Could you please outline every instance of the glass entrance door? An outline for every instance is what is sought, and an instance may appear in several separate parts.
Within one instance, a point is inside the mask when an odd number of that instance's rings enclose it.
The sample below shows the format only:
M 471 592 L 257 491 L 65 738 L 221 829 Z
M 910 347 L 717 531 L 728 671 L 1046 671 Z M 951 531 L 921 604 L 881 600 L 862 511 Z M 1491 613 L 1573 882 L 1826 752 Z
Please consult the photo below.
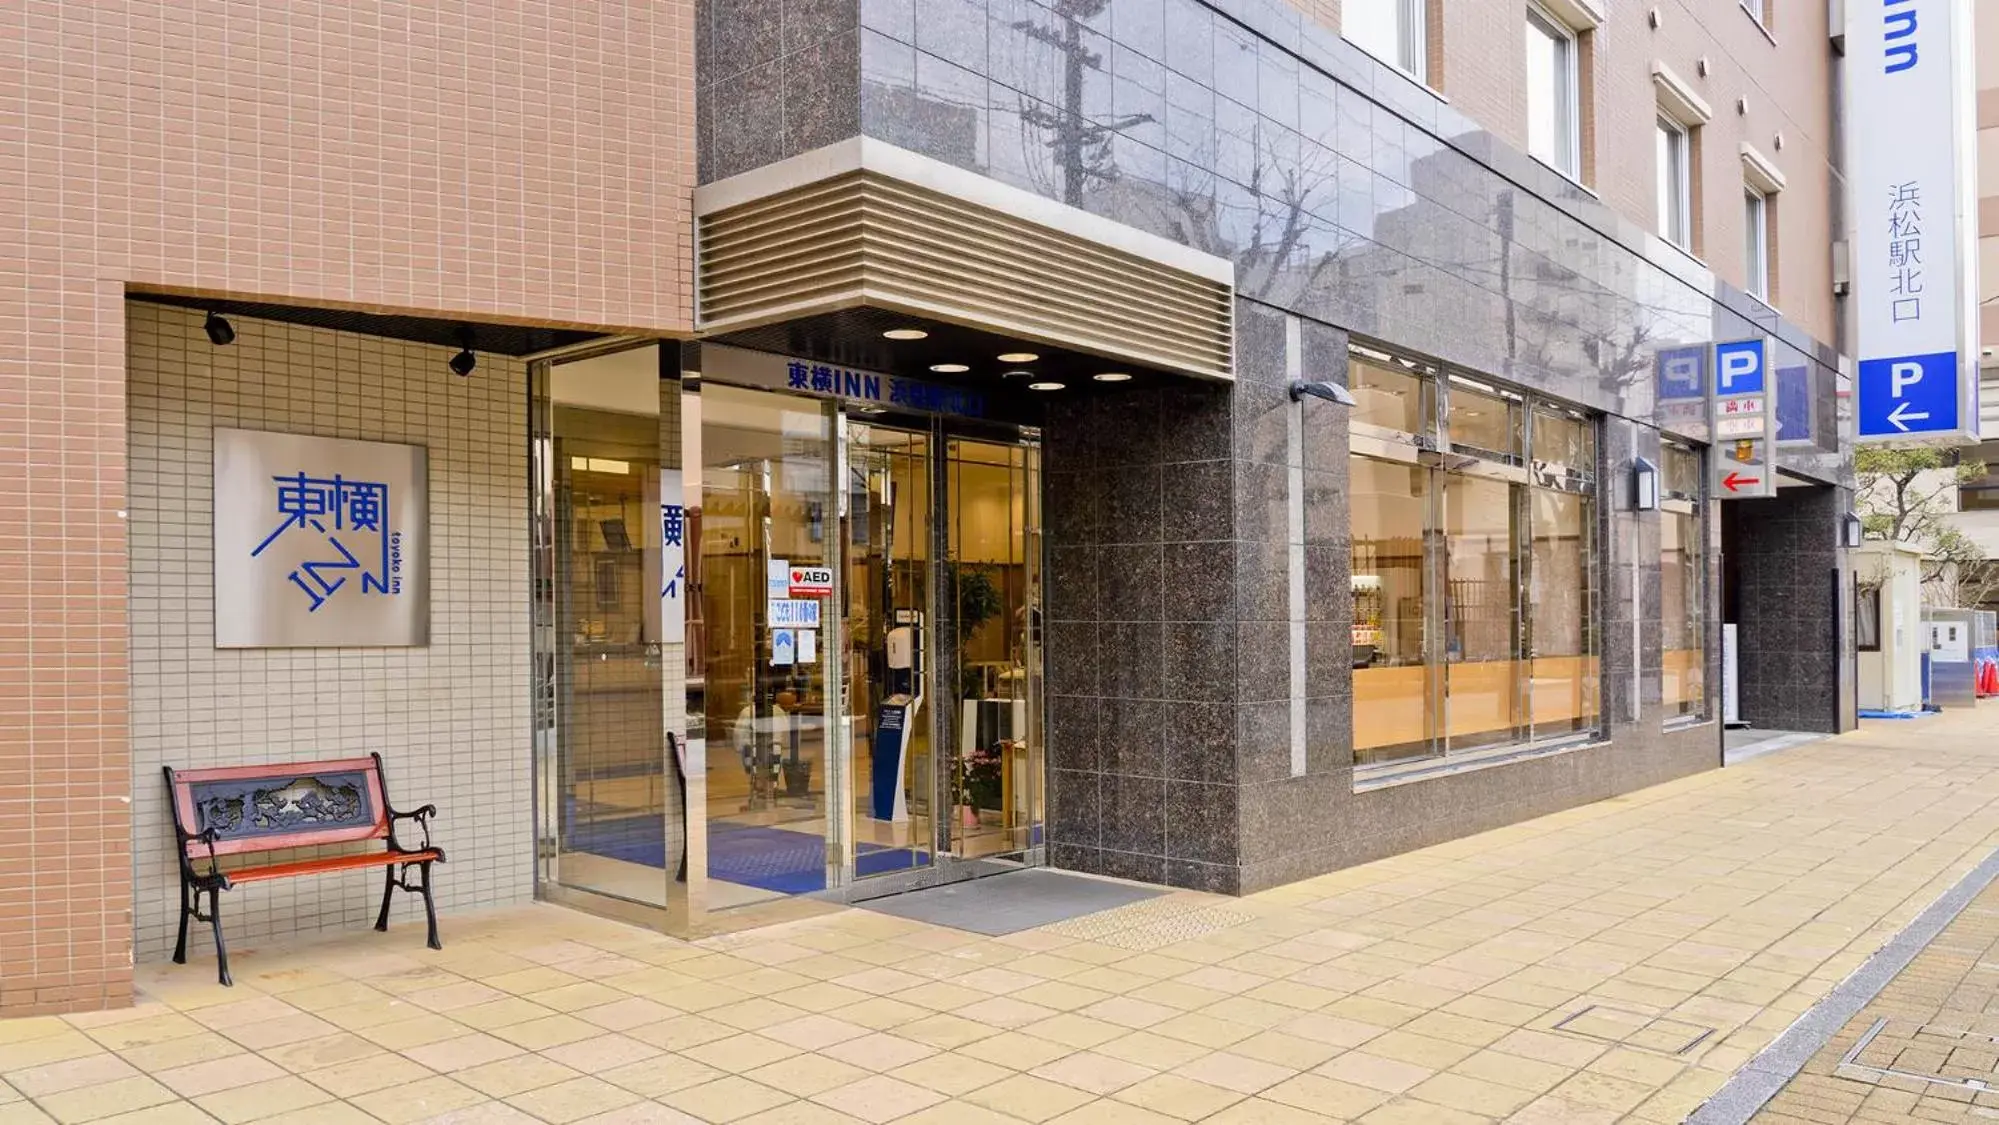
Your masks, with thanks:
M 853 809 L 854 873 L 856 879 L 931 866 L 937 854 L 938 770 L 934 736 L 939 699 L 933 668 L 937 622 L 933 594 L 935 514 L 933 443 L 928 433 L 851 422 L 847 428 L 847 559 L 842 605 L 848 627 L 846 661 L 848 712 L 854 757 Z
M 684 658 L 679 625 L 661 617 L 662 490 L 680 477 L 677 414 L 662 395 L 661 350 L 651 346 L 535 366 L 530 404 L 532 445 L 533 730 L 537 787 L 539 886 L 551 897 L 584 896 L 602 906 L 666 907 L 674 880 L 685 813 L 677 755 L 682 695 L 665 689 Z
M 706 927 L 709 913 L 748 906 L 777 915 L 813 907 L 803 897 L 863 898 L 1037 861 L 1042 843 L 1041 584 L 1037 449 L 1031 441 L 972 438 L 942 419 L 864 417 L 830 401 L 686 378 L 658 347 L 532 364 L 535 753 L 540 894 L 662 926 Z
M 840 840 L 830 831 L 828 789 L 838 729 L 828 726 L 828 715 L 838 715 L 837 685 L 828 681 L 837 653 L 839 622 L 827 609 L 839 569 L 832 461 L 832 412 L 819 401 L 708 384 L 700 391 L 702 483 L 698 541 L 706 769 L 707 907 L 717 909 L 824 889 L 841 874 Z
M 944 469 L 947 489 L 944 582 L 951 622 L 953 753 L 948 771 L 948 851 L 960 860 L 994 857 L 1029 858 L 1041 844 L 1043 786 L 1041 609 L 1041 552 L 1037 446 L 955 438 L 947 442 Z

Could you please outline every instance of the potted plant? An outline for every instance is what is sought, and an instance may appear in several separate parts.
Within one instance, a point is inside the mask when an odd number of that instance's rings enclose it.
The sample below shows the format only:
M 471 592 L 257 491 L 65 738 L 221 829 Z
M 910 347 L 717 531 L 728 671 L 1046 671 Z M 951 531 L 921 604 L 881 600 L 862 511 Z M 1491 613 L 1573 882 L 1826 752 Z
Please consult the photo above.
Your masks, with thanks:
M 983 682 L 966 659 L 970 641 L 984 624 L 1005 611 L 1005 598 L 991 567 L 953 562 L 947 564 L 947 593 L 956 609 L 960 699 L 976 699 L 984 690 Z M 999 807 L 1001 800 L 1001 772 L 1004 767 L 1004 754 L 1000 745 L 980 745 L 960 757 L 954 774 L 953 799 L 960 824 L 968 829 L 978 826 L 978 809 Z

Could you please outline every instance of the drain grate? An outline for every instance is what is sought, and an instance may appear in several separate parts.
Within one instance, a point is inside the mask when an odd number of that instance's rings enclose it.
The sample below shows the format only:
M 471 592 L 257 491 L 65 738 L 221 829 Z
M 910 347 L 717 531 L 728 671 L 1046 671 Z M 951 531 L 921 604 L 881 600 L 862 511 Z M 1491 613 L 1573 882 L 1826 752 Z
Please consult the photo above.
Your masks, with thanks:
M 1580 1037 L 1671 1056 L 1684 1055 L 1715 1034 L 1718 1029 L 1674 1019 L 1600 1005 L 1589 1005 L 1571 1013 L 1552 1025 L 1552 1029 Z
M 1999 1036 L 1963 1029 L 1882 1018 L 1876 1020 L 1841 1060 L 1834 1072 L 1840 1077 L 1877 1084 L 1884 1078 L 1898 1078 L 1978 1092 L 1999 1089 Z
M 1135 904 L 1073 919 L 1045 927 L 1046 932 L 1131 950 L 1146 951 L 1208 936 L 1252 921 L 1250 913 L 1223 907 L 1206 907 L 1189 910 L 1186 900 L 1174 896 Z

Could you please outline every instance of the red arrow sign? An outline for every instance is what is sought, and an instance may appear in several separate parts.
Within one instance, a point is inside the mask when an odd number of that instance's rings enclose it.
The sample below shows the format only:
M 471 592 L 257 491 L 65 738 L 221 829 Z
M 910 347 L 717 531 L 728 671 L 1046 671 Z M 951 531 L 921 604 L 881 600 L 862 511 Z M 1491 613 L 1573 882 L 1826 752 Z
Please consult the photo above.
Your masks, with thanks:
M 1746 487 L 1760 484 L 1760 477 L 1745 477 L 1734 471 L 1730 472 L 1721 482 L 1725 488 L 1732 492 L 1736 492 Z

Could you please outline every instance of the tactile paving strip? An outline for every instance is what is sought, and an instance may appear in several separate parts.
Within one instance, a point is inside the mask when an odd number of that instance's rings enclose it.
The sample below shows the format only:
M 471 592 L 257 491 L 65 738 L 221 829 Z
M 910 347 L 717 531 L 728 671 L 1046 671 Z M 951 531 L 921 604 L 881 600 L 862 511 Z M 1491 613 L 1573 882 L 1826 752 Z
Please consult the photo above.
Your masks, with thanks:
M 1247 912 L 1219 906 L 1189 908 L 1189 903 L 1176 895 L 1084 916 L 1045 927 L 1047 932 L 1122 948 L 1144 951 L 1204 937 L 1251 921 L 1253 916 Z

